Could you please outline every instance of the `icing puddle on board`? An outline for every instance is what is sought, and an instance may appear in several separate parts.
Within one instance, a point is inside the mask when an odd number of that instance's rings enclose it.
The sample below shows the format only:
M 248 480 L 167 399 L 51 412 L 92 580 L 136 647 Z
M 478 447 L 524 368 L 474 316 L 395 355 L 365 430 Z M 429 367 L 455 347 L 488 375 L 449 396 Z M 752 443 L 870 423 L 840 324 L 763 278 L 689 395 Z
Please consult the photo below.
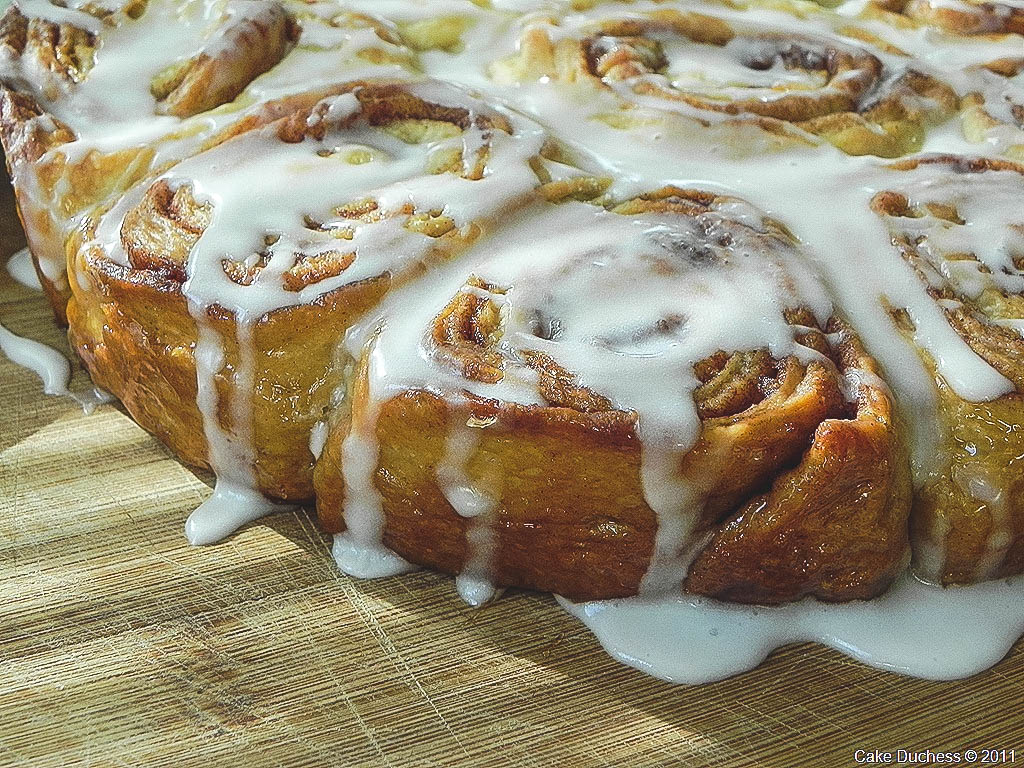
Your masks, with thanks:
M 666 681 L 693 684 L 714 682 L 757 667 L 774 650 L 788 644 L 809 641 L 819 642 L 872 667 L 924 679 L 951 680 L 978 674 L 999 662 L 1024 632 L 1023 576 L 966 586 L 944 588 L 922 582 L 907 573 L 881 596 L 871 600 L 829 604 L 810 599 L 774 607 L 737 605 L 688 596 L 658 599 L 637 598 L 577 603 L 558 597 L 559 603 L 593 632 L 609 654 L 621 662 Z
M 114 398 L 102 389 L 94 386 L 82 391 L 73 391 L 69 389 L 71 377 L 71 368 L 69 360 L 63 354 L 40 342 L 17 335 L 0 325 L 0 350 L 11 362 L 35 373 L 43 382 L 43 390 L 46 394 L 67 396 L 79 404 L 86 415 L 90 414 L 100 405 L 112 402 Z

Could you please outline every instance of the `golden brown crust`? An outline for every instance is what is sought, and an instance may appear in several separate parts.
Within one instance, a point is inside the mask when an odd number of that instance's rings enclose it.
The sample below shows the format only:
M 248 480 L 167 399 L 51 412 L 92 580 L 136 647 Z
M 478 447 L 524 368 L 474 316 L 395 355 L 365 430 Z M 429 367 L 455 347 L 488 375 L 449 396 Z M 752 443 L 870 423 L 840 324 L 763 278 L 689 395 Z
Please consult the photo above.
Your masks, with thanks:
M 695 446 L 679 459 L 678 474 L 702 505 L 693 535 L 710 537 L 686 583 L 690 591 L 736 601 L 775 603 L 813 594 L 833 601 L 869 597 L 882 592 L 906 563 L 910 490 L 908 458 L 895 423 L 891 396 L 851 329 L 835 320 L 828 338 L 807 310 L 794 309 L 788 319 L 803 328 L 801 339 L 822 356 L 808 362 L 773 359 L 766 350 L 714 355 L 697 363 L 695 400 L 701 423 Z M 539 373 L 539 392 L 545 404 L 532 406 L 486 400 L 460 392 L 456 405 L 435 393 L 414 389 L 384 400 L 374 425 L 367 387 L 366 359 L 357 374 L 349 411 L 337 415 L 315 473 L 318 514 L 329 532 L 345 530 L 342 443 L 351 430 L 371 429 L 380 453 L 373 481 L 383 500 L 385 543 L 408 561 L 452 573 L 460 572 L 470 558 L 466 536 L 471 525 L 447 500 L 441 480 L 446 448 L 442 436 L 462 427 L 478 430 L 477 446 L 464 471 L 496 501 L 486 523 L 493 536 L 490 575 L 496 585 L 556 591 L 575 600 L 616 598 L 636 594 L 650 561 L 659 520 L 645 500 L 635 414 L 620 411 L 545 354 L 522 354 L 525 364 Z M 473 277 L 436 317 L 428 333 L 430 352 L 438 362 L 467 380 L 494 384 L 504 378 L 508 354 L 499 343 L 501 318 L 494 300 L 506 290 Z M 711 194 L 668 187 L 615 206 L 618 214 L 699 216 L 728 200 Z M 766 219 L 765 247 L 784 247 L 789 235 Z M 858 382 L 856 406 L 846 402 L 843 376 Z M 764 556 L 774 545 L 776 557 Z
M 209 467 L 202 418 L 196 403 L 195 322 L 177 283 L 158 271 L 127 269 L 83 249 L 72 263 L 77 277 L 87 289 L 78 291 L 68 306 L 71 344 L 97 385 L 116 395 L 137 422 L 160 438 L 185 462 L 199 467 Z M 255 478 L 259 489 L 272 498 L 294 501 L 311 500 L 314 457 L 309 448 L 309 434 L 314 424 L 326 416 L 334 392 L 342 381 L 344 361 L 338 359 L 337 350 L 343 330 L 381 298 L 390 281 L 383 277 L 350 285 L 324 295 L 312 303 L 271 313 L 252 327 L 255 364 L 251 400 L 254 443 L 256 447 Z M 218 308 L 210 308 L 207 319 L 224 344 L 225 361 L 213 380 L 219 396 L 217 418 L 223 428 L 230 431 L 232 406 L 239 393 L 233 381 L 239 361 L 234 317 Z
M 214 55 L 204 51 L 190 59 L 174 63 L 156 76 L 151 84 L 151 91 L 157 102 L 157 112 L 185 118 L 210 110 L 234 100 L 250 82 L 279 63 L 299 39 L 300 28 L 293 16 L 282 7 L 274 3 L 257 16 L 239 19 L 223 30 Z
M 691 566 L 685 585 L 688 591 L 737 602 L 778 603 L 810 595 L 826 600 L 868 599 L 883 591 L 904 565 L 908 548 L 907 523 L 911 494 L 910 475 L 891 400 L 878 375 L 877 367 L 846 327 L 840 349 L 844 367 L 859 379 L 856 411 L 852 418 L 826 419 L 816 427 L 811 445 L 795 468 L 775 478 L 768 492 L 751 498 L 717 533 Z
M 375 483 L 385 502 L 384 543 L 407 560 L 450 573 L 459 573 L 467 558 L 465 538 L 469 523 L 448 504 L 436 474 L 444 456 L 443 435 L 462 420 L 480 430 L 479 445 L 466 471 L 502 489 L 491 527 L 496 536 L 492 574 L 495 584 L 554 591 L 579 601 L 635 595 L 649 564 L 658 520 L 645 502 L 640 480 L 640 447 L 633 415 L 614 410 L 584 412 L 568 407 L 527 406 L 470 398 L 468 406 L 455 406 L 436 394 L 414 389 L 383 403 L 375 430 L 381 449 Z M 882 592 L 906 562 L 909 468 L 892 419 L 892 403 L 884 387 L 866 384 L 855 418 L 844 418 L 844 405 L 824 367 L 810 366 L 806 379 L 769 402 L 727 417 L 704 421 L 698 445 L 682 462 L 683 475 L 718 478 L 707 490 L 709 501 L 702 526 L 717 531 L 720 519 L 796 459 L 799 467 L 777 479 L 767 496 L 756 495 L 719 531 L 698 559 L 687 589 L 735 601 L 780 602 L 812 593 L 833 601 L 869 597 Z M 333 429 L 316 469 L 317 510 L 328 531 L 344 531 L 341 445 L 349 423 L 343 416 Z M 739 564 L 765 562 L 757 548 L 783 531 L 789 533 L 784 548 L 800 540 L 817 558 L 781 558 L 753 576 Z M 875 367 L 850 335 L 843 342 L 850 365 L 874 374 Z M 366 407 L 365 369 L 356 381 L 351 406 L 357 414 Z M 776 508 L 770 517 L 760 511 L 771 503 Z
M 503 478 L 502 504 L 494 519 L 499 541 L 493 563 L 495 583 L 552 591 L 579 598 L 595 595 L 618 596 L 632 594 L 647 568 L 657 521 L 644 502 L 639 480 L 639 448 L 629 415 L 617 412 L 586 415 L 564 408 L 533 408 L 476 400 L 460 410 L 432 393 L 412 391 L 386 402 L 380 412 L 377 433 L 382 439 L 377 484 L 386 505 L 384 543 L 409 560 L 450 573 L 458 573 L 467 557 L 465 535 L 469 523 L 452 509 L 438 486 L 434 470 L 443 458 L 444 442 L 440 438 L 457 418 L 482 425 L 479 449 L 468 471 L 482 470 Z M 340 512 L 344 494 L 339 465 L 342 429 L 329 439 L 316 470 L 318 507 L 322 523 L 332 532 L 345 529 Z M 364 407 L 364 379 L 356 379 L 352 408 Z
M 1019 479 L 1018 457 L 1024 455 L 1024 439 L 1018 426 L 1024 406 L 1024 339 L 1015 331 L 996 324 L 999 319 L 1024 318 L 1023 298 L 989 287 L 976 297 L 962 294 L 951 284 L 929 287 L 932 297 L 946 301 L 943 311 L 950 325 L 975 353 L 1012 383 L 1015 391 L 984 403 L 971 402 L 957 395 L 939 374 L 934 360 L 922 354 L 937 386 L 942 443 L 936 450 L 939 461 L 926 484 L 916 491 L 911 526 L 915 549 L 915 566 L 925 575 L 944 584 L 963 583 L 1024 572 L 1024 487 Z M 923 205 L 905 193 L 888 190 L 876 194 L 871 208 L 888 221 L 896 248 L 927 282 L 922 270 L 927 269 L 927 232 L 917 223 L 914 238 L 904 233 L 901 221 L 930 219 L 942 226 L 960 227 L 970 225 L 954 203 L 931 199 Z M 1007 160 L 936 155 L 902 160 L 891 167 L 910 174 L 920 168 L 937 167 L 968 176 L 1000 173 L 1024 190 L 1024 166 Z M 973 253 L 940 254 L 955 260 L 977 260 Z M 912 325 L 904 330 L 911 339 Z
M 957 396 L 940 377 L 936 377 L 945 432 L 942 445 L 945 460 L 937 470 L 932 481 L 916 491 L 911 526 L 918 569 L 942 584 L 973 583 L 980 580 L 1024 573 L 1024 485 L 1020 477 L 1020 456 L 1024 454 L 1024 442 L 1019 429 L 1006 427 L 1018 423 L 1024 404 L 1024 395 L 1010 394 L 987 403 L 972 403 Z M 931 553 L 936 550 L 942 553 L 937 562 Z

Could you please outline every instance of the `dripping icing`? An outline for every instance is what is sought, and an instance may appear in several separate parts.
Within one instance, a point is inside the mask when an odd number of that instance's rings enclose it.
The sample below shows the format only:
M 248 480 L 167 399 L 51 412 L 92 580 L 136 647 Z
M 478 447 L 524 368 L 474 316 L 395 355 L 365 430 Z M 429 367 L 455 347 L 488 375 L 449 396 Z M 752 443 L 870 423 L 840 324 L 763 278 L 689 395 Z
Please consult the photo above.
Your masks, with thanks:
M 43 392 L 52 395 L 68 395 L 68 385 L 71 375 L 70 365 L 66 357 L 52 348 L 34 340 L 19 336 L 0 325 L 0 349 L 9 360 L 36 373 L 43 383 Z
M 492 600 L 497 596 L 493 578 L 493 559 L 496 542 L 491 519 L 500 501 L 494 488 L 485 487 L 469 475 L 468 464 L 477 453 L 483 430 L 487 425 L 458 410 L 450 417 L 452 421 L 445 439 L 443 458 L 436 468 L 437 483 L 450 505 L 467 523 L 465 538 L 466 553 L 461 570 L 456 579 L 457 592 L 467 604 L 476 607 Z
M 23 286 L 38 291 L 43 289 L 32 263 L 32 257 L 29 249 L 25 247 L 18 251 L 10 257 L 7 263 L 7 270 L 10 276 L 18 283 Z

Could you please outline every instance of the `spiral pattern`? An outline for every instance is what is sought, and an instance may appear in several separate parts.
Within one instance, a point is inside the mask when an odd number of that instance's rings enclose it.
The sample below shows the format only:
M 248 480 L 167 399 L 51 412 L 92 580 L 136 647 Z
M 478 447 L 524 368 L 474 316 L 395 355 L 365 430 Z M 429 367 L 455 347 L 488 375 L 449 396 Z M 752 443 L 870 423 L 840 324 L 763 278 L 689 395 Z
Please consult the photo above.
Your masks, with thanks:
M 584 247 L 576 259 L 572 246 L 546 270 L 525 264 L 505 284 L 489 279 L 486 264 L 470 277 L 432 321 L 424 342 L 430 360 L 451 374 L 450 392 L 410 390 L 384 403 L 377 422 L 383 460 L 377 474 L 385 499 L 417 498 L 437 536 L 424 546 L 400 533 L 409 521 L 397 510 L 384 521 L 385 542 L 405 558 L 444 570 L 464 571 L 476 555 L 464 544 L 474 523 L 436 509 L 430 500 L 442 494 L 453 498 L 442 481 L 444 460 L 415 437 L 431 423 L 466 419 L 481 430 L 476 454 L 489 457 L 480 492 L 501 498 L 484 523 L 495 532 L 488 570 L 495 582 L 558 590 L 580 600 L 635 594 L 650 560 L 660 557 L 653 512 L 642 503 L 621 508 L 617 501 L 638 497 L 635 436 L 651 426 L 644 405 L 624 409 L 624 393 L 606 384 L 618 380 L 604 365 L 621 365 L 625 354 L 636 376 L 685 388 L 686 368 L 665 370 L 662 356 L 693 331 L 701 316 L 684 291 L 663 310 L 639 312 L 624 324 L 566 312 L 566 294 L 591 293 L 597 302 L 589 311 L 617 317 L 616 301 L 630 302 L 630 285 L 651 287 L 633 271 L 648 272 L 676 286 L 701 281 L 745 253 L 788 284 L 799 276 L 780 277 L 774 271 L 794 268 L 795 241 L 783 228 L 742 201 L 697 190 L 668 187 L 611 206 L 611 214 L 591 213 L 595 229 L 609 216 L 623 220 L 612 225 L 652 224 L 652 240 L 636 262 L 610 248 L 597 259 Z M 898 570 L 905 552 L 909 491 L 906 458 L 896 436 L 888 394 L 865 374 L 854 409 L 845 401 L 843 377 L 850 372 L 878 370 L 848 327 L 836 321 L 823 330 L 808 309 L 793 305 L 778 320 L 810 358 L 773 356 L 767 349 L 714 353 L 696 362 L 693 395 L 700 426 L 696 446 L 670 460 L 701 497 L 699 518 L 676 548 L 701 550 L 685 585 L 693 592 L 744 602 L 779 602 L 813 594 L 830 599 L 869 597 L 884 589 Z M 571 458 L 568 472 L 606 458 L 581 432 L 603 434 L 625 453 L 624 476 L 586 491 L 591 516 L 584 522 L 562 517 L 561 469 L 551 468 L 551 484 L 523 490 L 514 472 L 519 452 L 538 444 Z M 340 489 L 331 468 L 339 458 L 336 433 L 329 441 L 318 473 L 321 516 L 333 531 L 345 526 L 332 510 Z M 541 404 L 529 410 L 498 395 L 503 385 L 535 378 Z M 839 526 L 820 528 L 815 504 L 802 489 L 826 487 Z M 571 526 L 570 540 L 593 558 L 580 560 L 563 550 L 562 526 Z M 849 560 L 812 562 L 822 548 L 849 553 Z M 747 547 L 773 548 L 778 541 L 778 554 L 749 559 Z M 466 413 L 445 403 L 466 387 Z M 357 396 L 351 423 L 362 422 L 367 405 Z M 376 357 L 390 367 L 387 330 Z M 841 444 L 842 462 L 832 460 Z M 572 352 L 582 342 L 588 352 Z
M 341 375 L 336 348 L 347 327 L 391 288 L 420 274 L 428 265 L 452 259 L 476 239 L 487 216 L 501 217 L 535 195 L 534 151 L 543 148 L 540 136 L 533 143 L 500 112 L 456 89 L 441 84 L 354 83 L 280 100 L 255 118 L 235 124 L 204 151 L 130 191 L 115 207 L 85 221 L 75 238 L 73 272 L 78 289 L 69 307 L 74 344 L 105 387 L 119 396 L 138 421 L 166 439 L 191 462 L 208 466 L 214 460 L 192 430 L 204 431 L 196 404 L 197 338 L 212 334 L 228 347 L 211 372 L 221 404 L 215 423 L 229 443 L 252 439 L 258 447 L 253 463 L 260 488 L 281 498 L 309 498 L 312 493 L 309 429 L 325 413 Z M 155 288 L 160 315 L 129 297 L 130 308 L 111 305 L 109 296 L 132 296 L 132 285 Z M 470 219 L 433 203 L 438 198 L 453 204 L 460 198 L 494 198 Z M 255 385 L 253 428 L 243 429 L 228 413 L 248 401 Z M 231 191 L 265 183 L 269 191 L 253 203 L 231 197 Z M 256 224 L 251 251 L 234 224 L 240 219 Z M 243 359 L 242 335 L 250 334 L 260 356 Z M 310 337 L 312 315 L 320 313 L 332 320 Z M 282 427 L 280 411 L 286 403 L 299 404 Z M 141 330 L 155 342 L 137 348 L 132 341 Z M 309 367 L 296 373 L 289 362 L 299 354 Z M 175 403 L 167 409 L 151 409 L 152 399 Z M 307 176 L 286 181 L 301 170 Z
M 970 36 L 1015 34 L 1024 36 L 1024 7 L 1005 2 L 984 2 L 977 0 L 875 0 L 873 5 L 884 12 L 906 20 L 913 24 L 923 24 L 936 27 L 951 33 Z
M 775 34 L 754 28 L 746 30 L 709 15 L 666 9 L 620 19 L 604 20 L 583 25 L 579 38 L 554 40 L 538 27 L 526 31 L 517 57 L 499 64 L 493 72 L 498 79 L 553 77 L 569 82 L 589 79 L 622 93 L 626 98 L 665 108 L 691 108 L 683 113 L 700 119 L 703 112 L 754 119 L 767 132 L 797 137 L 801 131 L 821 137 L 850 154 L 895 157 L 921 147 L 926 127 L 955 115 L 959 100 L 955 91 L 941 80 L 912 68 L 894 72 L 872 53 L 845 42 L 802 34 Z M 706 60 L 715 62 L 715 73 L 710 77 L 703 71 Z

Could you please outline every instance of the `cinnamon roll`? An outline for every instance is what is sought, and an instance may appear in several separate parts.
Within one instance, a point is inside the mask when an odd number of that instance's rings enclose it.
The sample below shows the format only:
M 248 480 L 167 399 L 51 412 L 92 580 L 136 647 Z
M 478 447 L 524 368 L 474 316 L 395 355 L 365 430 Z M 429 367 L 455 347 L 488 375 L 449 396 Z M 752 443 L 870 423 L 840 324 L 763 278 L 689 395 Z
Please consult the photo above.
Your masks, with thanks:
M 971 91 L 962 99 L 962 116 L 963 130 L 967 139 L 973 142 L 990 144 L 1006 155 L 1016 160 L 1024 160 L 1024 56 L 1017 58 L 1001 58 L 973 68 L 974 81 Z
M 330 55 L 338 72 L 349 71 L 353 77 L 406 71 L 417 66 L 412 54 L 392 30 L 368 16 L 339 13 L 325 18 L 305 9 L 295 14 L 274 0 L 231 0 L 211 8 L 209 17 L 198 17 L 186 4 L 130 1 L 116 8 L 89 3 L 69 8 L 42 0 L 9 7 L 0 22 L 0 48 L 5 58 L 0 85 L 0 114 L 8 167 L 15 184 L 19 210 L 39 275 L 59 321 L 66 322 L 65 309 L 70 293 L 65 273 L 65 240 L 92 208 L 112 203 L 141 180 L 239 131 L 275 119 L 273 101 L 308 89 L 310 65 Z
M 1012 34 L 1024 35 L 1024 8 L 1010 0 L 1003 2 L 991 2 L 984 0 L 872 0 L 871 7 L 884 17 L 902 24 L 933 26 L 953 34 L 972 36 L 986 35 L 991 36 Z
M 862 600 L 882 594 L 910 566 L 924 579 L 956 585 L 1024 572 L 1024 514 L 1015 476 L 1023 432 L 1024 239 L 1019 36 L 1014 5 L 981 4 L 737 2 L 470 2 L 242 0 L 131 0 L 123 5 L 17 0 L 0 23 L 0 132 L 32 250 L 57 315 L 91 376 L 187 463 L 214 470 L 218 486 L 187 524 L 192 542 L 208 543 L 283 502 L 315 502 L 343 570 L 366 577 L 423 565 L 454 574 L 463 597 L 479 605 L 507 585 L 553 591 L 574 599 L 693 595 L 745 603 Z
M 1020 336 L 1024 325 L 1024 214 L 1020 204 L 1024 191 L 1024 166 L 994 159 L 928 156 L 897 163 L 891 180 L 872 199 L 872 209 L 885 220 L 896 249 L 913 268 L 950 325 L 971 350 L 1008 382 L 1008 393 L 979 404 L 958 395 L 929 354 L 925 353 L 937 386 L 942 440 L 937 462 L 916 497 L 913 518 L 916 566 L 926 577 L 946 583 L 969 582 L 1024 571 L 1024 497 L 1015 466 L 1024 449 L 1020 425 L 1024 411 L 1024 339 Z M 917 330 L 912 317 L 898 311 L 894 317 L 911 339 Z
M 510 246 L 517 258 L 481 263 L 430 318 L 435 292 L 424 302 L 398 295 L 404 316 L 370 338 L 356 377 L 350 411 L 338 416 L 316 469 L 318 510 L 327 530 L 344 532 L 339 548 L 362 552 L 377 539 L 406 560 L 458 574 L 464 597 L 477 603 L 501 585 L 555 590 L 574 599 L 600 599 L 679 588 L 690 560 L 687 590 L 737 601 L 775 603 L 811 594 L 831 600 L 871 597 L 884 589 L 903 565 L 909 504 L 909 469 L 886 388 L 851 329 L 835 318 L 819 284 L 787 230 L 738 199 L 669 187 L 601 211 L 573 201 L 536 214 Z M 571 243 L 559 238 L 566 229 L 580 233 Z M 366 563 L 347 561 L 357 573 Z
M 121 146 L 98 148 L 81 141 L 84 135 L 112 127 L 111 123 L 137 120 L 131 101 L 108 110 L 109 93 L 95 93 L 115 86 L 112 74 L 128 78 L 127 71 L 95 70 L 97 50 L 110 44 L 132 48 L 126 38 L 147 14 L 147 3 L 130 2 L 116 9 L 93 5 L 71 10 L 44 2 L 35 4 L 38 15 L 25 15 L 16 5 L 9 8 L 0 21 L 0 46 L 9 62 L 0 93 L 8 166 L 17 187 L 18 204 L 39 275 L 60 320 L 70 294 L 63 272 L 65 237 L 80 215 L 106 200 L 114 199 L 148 173 L 158 161 L 158 150 L 132 137 Z M 153 78 L 152 88 L 158 111 L 185 117 L 230 101 L 254 78 L 281 59 L 297 37 L 298 29 L 280 4 L 252 2 L 228 10 L 214 56 L 204 51 Z M 23 83 L 31 87 L 12 90 Z M 178 57 L 180 49 L 167 54 Z
M 520 40 L 518 53 L 494 65 L 491 73 L 500 82 L 519 82 L 542 78 L 616 92 L 623 100 L 618 109 L 600 116 L 607 121 L 628 123 L 642 118 L 630 113 L 637 107 L 675 113 L 700 125 L 717 125 L 716 140 L 729 140 L 730 131 L 721 132 L 723 123 L 733 129 L 732 140 L 741 143 L 752 125 L 786 143 L 813 142 L 818 136 L 849 154 L 895 157 L 921 148 L 927 127 L 955 115 L 958 104 L 957 93 L 943 81 L 912 66 L 893 67 L 854 43 L 815 34 L 789 33 L 731 21 L 709 14 L 665 8 L 621 17 L 568 18 L 563 25 L 539 24 L 529 26 Z
M 254 123 L 230 138 L 134 188 L 107 212 L 88 218 L 69 244 L 73 297 L 68 308 L 72 344 L 99 385 L 118 396 L 138 422 L 161 437 L 187 462 L 244 478 L 271 498 L 296 500 L 312 498 L 310 428 L 333 407 L 347 361 L 336 350 L 348 327 L 395 285 L 439 261 L 450 259 L 478 236 L 489 220 L 532 198 L 539 181 L 533 169 L 543 145 L 543 134 L 525 122 L 519 124 L 460 91 L 437 83 L 403 84 L 351 83 L 280 103 L 271 111 L 281 116 L 264 126 Z

